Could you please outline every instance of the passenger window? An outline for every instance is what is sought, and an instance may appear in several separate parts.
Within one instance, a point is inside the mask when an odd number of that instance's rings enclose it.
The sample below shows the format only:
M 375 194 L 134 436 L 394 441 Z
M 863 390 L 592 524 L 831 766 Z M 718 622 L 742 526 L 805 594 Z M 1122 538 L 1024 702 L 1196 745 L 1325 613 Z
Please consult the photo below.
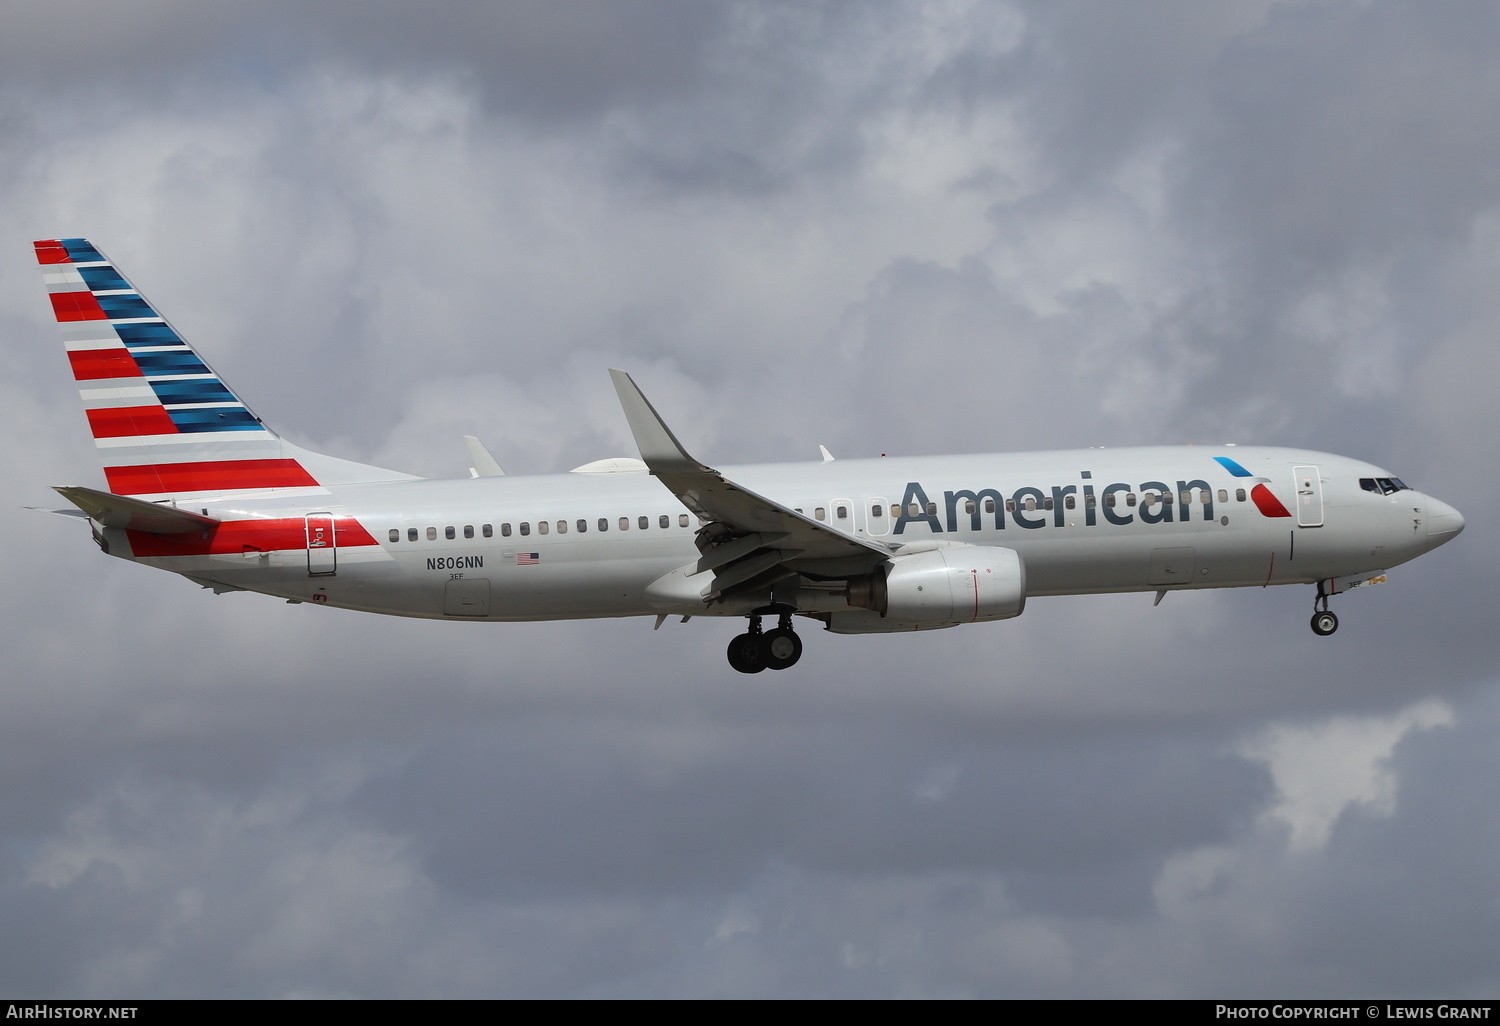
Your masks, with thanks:
M 549 534 L 550 526 L 548 522 L 543 521 L 538 523 L 537 530 L 539 535 L 545 535 Z
M 568 529 L 568 523 L 564 520 L 559 520 L 556 524 L 557 533 L 562 534 L 566 534 Z
M 688 514 L 684 513 L 679 515 L 678 520 L 679 527 L 685 528 L 689 526 L 689 518 Z
M 466 539 L 472 539 L 474 536 L 474 529 L 472 525 L 465 525 L 463 533 Z
M 1076 508 L 1076 500 L 1074 495 L 1067 495 L 1064 500 L 1065 509 L 1072 510 Z
M 1133 507 L 1137 505 L 1137 495 L 1130 491 L 1126 496 L 1126 505 L 1129 507 Z
M 1192 503 L 1192 492 L 1189 490 L 1180 492 L 1179 500 L 1181 505 L 1188 505 Z
M 890 511 L 892 518 L 899 518 L 900 514 L 900 508 L 899 504 L 892 504 Z
M 908 507 L 908 515 L 911 517 L 917 517 L 921 515 L 921 508 L 919 504 L 915 502 L 911 502 Z
M 935 516 L 937 512 L 937 507 L 935 502 L 928 502 L 926 508 L 926 514 L 929 516 Z
M 1104 496 L 1104 505 L 1108 508 L 1114 508 L 1116 505 L 1116 497 L 1115 493 L 1109 493 Z
M 965 505 L 965 513 L 971 515 L 976 512 L 976 503 L 972 500 L 966 500 Z
M 493 528 L 491 524 L 484 524 L 482 527 L 482 535 L 486 538 L 491 538 L 493 535 Z
M 413 542 L 417 542 L 419 537 L 418 533 L 418 529 L 414 528 L 408 528 L 408 541 Z
M 454 527 L 450 525 L 445 527 L 444 533 L 446 540 L 454 540 L 456 536 L 456 532 Z
M 649 528 L 649 518 L 646 516 L 639 516 L 637 522 L 637 527 L 642 530 L 645 530 Z
M 840 505 L 836 507 L 836 518 L 840 520 L 847 519 L 848 517 L 848 510 L 846 506 Z
M 1085 508 L 1095 508 L 1097 504 L 1097 500 L 1094 494 L 1090 493 L 1085 496 Z
M 579 519 L 576 523 L 576 528 L 579 533 L 585 533 L 587 530 L 587 519 Z
M 521 522 L 519 526 L 519 532 L 521 536 L 529 536 L 530 532 L 530 526 L 529 522 Z
M 1005 508 L 1008 513 L 1015 513 L 1017 509 L 1016 501 L 1013 498 L 1005 500 Z
M 618 526 L 621 531 L 625 531 L 629 529 L 630 522 L 628 517 L 620 517 Z
M 1045 497 L 1043 501 L 1043 508 L 1049 511 L 1054 509 L 1054 501 L 1052 497 Z
M 389 541 L 393 543 L 399 542 L 400 537 L 400 533 L 399 529 L 391 529 L 389 532 Z
M 437 532 L 435 527 L 428 527 L 426 530 L 426 536 L 428 541 L 435 541 L 437 538 Z
M 872 504 L 870 511 L 870 518 L 881 518 L 883 515 L 883 507 L 878 504 Z
M 1037 509 L 1035 497 L 1027 497 L 1025 501 L 1025 510 L 1028 512 L 1033 512 Z
M 985 513 L 992 514 L 995 512 L 995 498 L 986 498 L 985 500 L 984 509 Z
M 659 520 L 659 527 L 666 530 L 670 525 L 670 515 L 660 515 Z
M 1228 500 L 1228 495 L 1227 490 L 1221 489 L 1218 492 L 1218 501 L 1222 504 L 1227 504 Z
M 609 522 L 607 518 L 602 517 L 598 519 L 597 527 L 600 532 L 606 532 L 609 527 Z
M 502 537 L 510 537 L 512 533 L 511 526 L 508 522 L 501 525 L 501 533 Z
M 826 511 L 824 507 L 816 507 L 814 514 L 816 520 L 821 522 L 825 520 L 826 516 Z
M 1240 487 L 1236 492 L 1236 501 L 1241 502 L 1246 501 L 1246 490 Z

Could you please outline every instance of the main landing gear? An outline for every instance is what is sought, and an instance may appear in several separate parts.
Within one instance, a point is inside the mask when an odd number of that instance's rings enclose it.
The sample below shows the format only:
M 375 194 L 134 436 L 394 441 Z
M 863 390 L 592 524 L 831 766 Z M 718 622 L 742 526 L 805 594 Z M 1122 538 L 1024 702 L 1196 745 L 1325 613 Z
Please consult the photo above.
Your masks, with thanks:
M 1321 581 L 1318 586 L 1318 594 L 1315 600 L 1315 611 L 1311 620 L 1311 629 L 1319 636 L 1330 636 L 1338 629 L 1338 617 L 1328 609 L 1329 597 L 1324 591 Z
M 778 670 L 789 668 L 799 660 L 803 647 L 801 640 L 792 628 L 790 612 L 780 611 L 777 628 L 762 632 L 760 613 L 751 615 L 748 632 L 735 637 L 728 646 L 727 655 L 730 666 L 741 673 L 757 673 L 767 668 Z

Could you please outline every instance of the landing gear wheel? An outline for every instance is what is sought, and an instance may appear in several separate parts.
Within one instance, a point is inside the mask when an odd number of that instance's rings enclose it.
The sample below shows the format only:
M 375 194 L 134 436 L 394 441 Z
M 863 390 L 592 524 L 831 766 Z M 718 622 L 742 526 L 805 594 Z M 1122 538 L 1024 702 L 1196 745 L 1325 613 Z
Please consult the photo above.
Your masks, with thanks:
M 790 628 L 778 627 L 762 635 L 760 648 L 765 665 L 774 670 L 786 669 L 795 664 L 801 656 L 803 645 L 797 634 Z
M 735 636 L 729 644 L 727 651 L 728 661 L 732 668 L 739 672 L 750 674 L 761 672 L 768 665 L 763 654 L 762 635 L 747 633 Z
M 1319 610 L 1312 616 L 1311 627 L 1314 633 L 1320 636 L 1331 636 L 1338 628 L 1338 618 L 1329 610 Z

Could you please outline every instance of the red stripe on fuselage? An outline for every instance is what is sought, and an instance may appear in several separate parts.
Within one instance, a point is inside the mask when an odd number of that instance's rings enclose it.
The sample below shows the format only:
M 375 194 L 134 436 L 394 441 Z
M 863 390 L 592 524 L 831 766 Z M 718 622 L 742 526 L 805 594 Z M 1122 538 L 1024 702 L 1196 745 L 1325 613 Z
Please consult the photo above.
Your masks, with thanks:
M 1290 513 L 1280 501 L 1269 489 L 1265 484 L 1258 484 L 1251 490 L 1251 497 L 1262 514 L 1269 518 L 1278 518 L 1291 517 Z
M 79 381 L 143 376 L 142 372 L 129 352 L 123 348 L 69 351 L 68 355 L 75 379 Z
M 270 519 L 227 521 L 208 531 L 168 535 L 158 535 L 137 531 L 126 531 L 132 552 L 136 557 L 235 554 L 247 552 L 301 550 L 306 548 L 307 539 L 304 517 Z M 337 549 L 378 545 L 376 541 L 353 516 L 335 516 L 335 541 Z
M 178 433 L 178 428 L 164 408 L 160 406 L 144 406 L 86 410 L 88 419 L 94 438 L 107 438 Z
M 318 482 L 294 459 L 248 460 L 132 466 L 104 468 L 110 491 L 122 495 L 191 493 L 265 488 L 317 486 Z
M 38 262 L 43 265 L 65 263 L 71 262 L 71 258 L 59 240 L 40 240 L 33 242 Z
M 51 293 L 49 297 L 53 305 L 56 318 L 59 322 L 106 319 L 106 314 L 90 291 Z

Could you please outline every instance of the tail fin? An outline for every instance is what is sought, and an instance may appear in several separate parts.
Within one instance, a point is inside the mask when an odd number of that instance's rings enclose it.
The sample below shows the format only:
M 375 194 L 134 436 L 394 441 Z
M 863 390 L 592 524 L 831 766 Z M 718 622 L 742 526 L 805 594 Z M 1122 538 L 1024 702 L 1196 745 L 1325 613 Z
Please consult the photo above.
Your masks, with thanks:
M 201 499 L 250 494 L 318 494 L 331 484 L 415 479 L 408 475 L 308 452 L 281 439 L 255 415 L 198 354 L 94 246 L 82 238 L 36 241 L 35 248 L 90 426 L 100 452 L 110 493 L 153 499 L 192 497 Z

